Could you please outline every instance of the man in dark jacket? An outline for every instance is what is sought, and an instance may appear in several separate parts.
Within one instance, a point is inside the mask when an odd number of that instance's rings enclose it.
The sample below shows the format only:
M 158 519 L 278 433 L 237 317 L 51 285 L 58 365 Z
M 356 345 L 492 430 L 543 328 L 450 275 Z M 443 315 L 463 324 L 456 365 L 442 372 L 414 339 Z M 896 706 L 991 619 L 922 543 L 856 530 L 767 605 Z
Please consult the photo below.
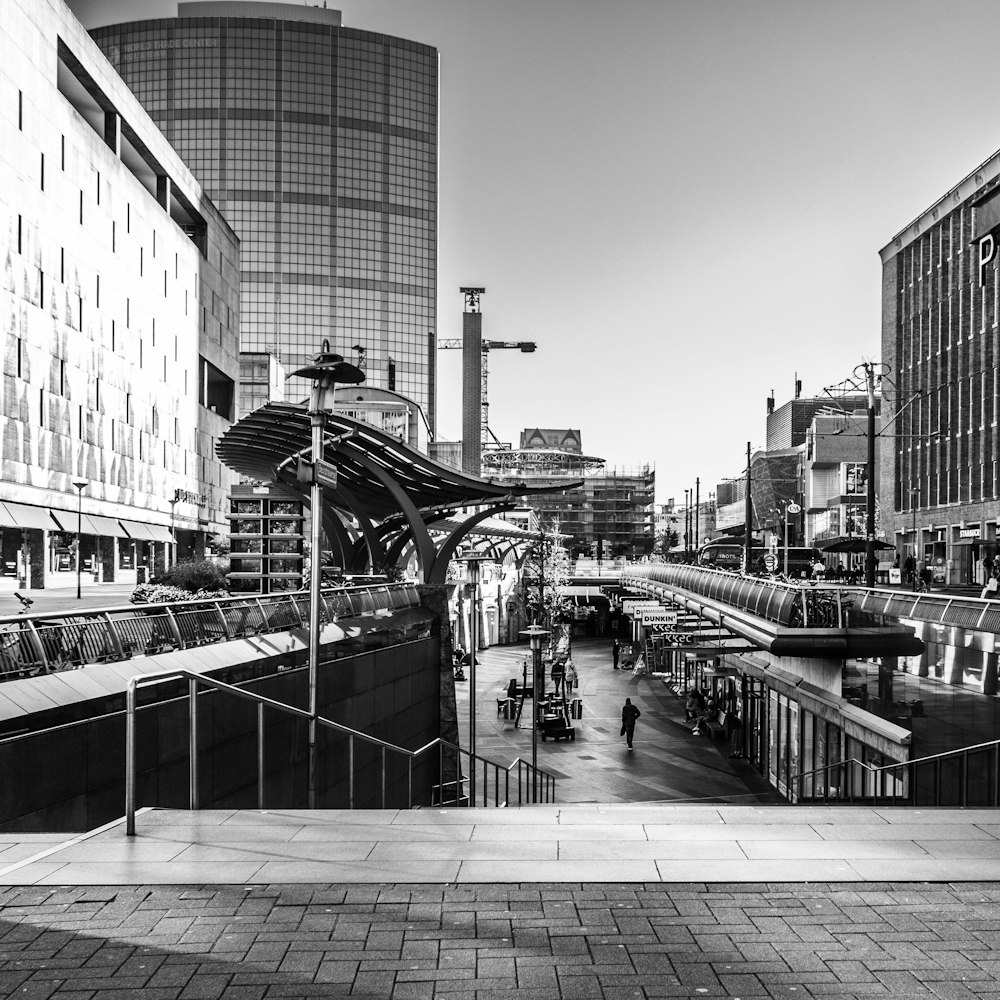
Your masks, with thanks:
M 622 710 L 622 725 L 621 734 L 626 736 L 629 751 L 633 749 L 633 737 L 636 720 L 640 717 L 641 713 L 639 709 L 631 703 L 630 698 L 626 698 L 625 704 Z

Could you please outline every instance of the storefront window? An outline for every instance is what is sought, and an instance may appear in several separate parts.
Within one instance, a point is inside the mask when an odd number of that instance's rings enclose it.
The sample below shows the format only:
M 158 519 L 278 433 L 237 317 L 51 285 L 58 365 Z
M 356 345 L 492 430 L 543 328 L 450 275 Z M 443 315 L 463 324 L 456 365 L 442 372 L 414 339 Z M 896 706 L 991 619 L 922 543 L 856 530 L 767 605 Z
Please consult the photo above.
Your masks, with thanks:
M 815 775 L 809 774 L 816 767 L 814 749 L 814 733 L 817 721 L 811 712 L 803 712 L 802 727 L 803 736 L 802 743 L 802 771 L 805 776 L 795 790 L 801 798 L 812 798 L 816 784 Z
M 794 799 L 798 789 L 792 787 L 792 778 L 799 773 L 799 705 L 790 699 L 787 703 L 787 739 L 785 743 L 787 780 L 790 796 Z
M 768 731 L 769 759 L 768 768 L 769 782 L 780 790 L 779 777 L 779 736 L 780 730 L 779 721 L 779 697 L 777 691 L 769 690 L 769 722 Z

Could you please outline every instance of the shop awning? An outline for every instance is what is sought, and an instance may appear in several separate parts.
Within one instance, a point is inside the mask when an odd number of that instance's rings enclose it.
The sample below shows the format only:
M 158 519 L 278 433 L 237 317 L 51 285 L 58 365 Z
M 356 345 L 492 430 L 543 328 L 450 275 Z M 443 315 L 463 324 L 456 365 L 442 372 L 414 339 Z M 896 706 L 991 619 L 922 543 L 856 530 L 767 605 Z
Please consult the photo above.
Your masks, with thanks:
M 117 537 L 121 538 L 128 537 L 118 520 L 114 518 L 98 515 L 90 514 L 89 519 L 94 526 L 97 534 L 107 537 Z
M 90 519 L 89 515 L 80 513 L 61 510 L 52 510 L 51 514 L 60 530 L 67 533 L 76 533 L 78 526 L 82 534 L 95 534 L 96 530 Z
M 153 540 L 151 533 L 146 525 L 141 523 L 121 518 L 120 522 L 129 537 L 135 540 L 146 541 Z
M 53 510 L 52 514 L 61 530 L 68 533 L 76 533 L 79 515 L 79 524 L 81 533 L 101 537 L 128 537 L 117 519 L 101 515 L 82 513 L 60 510 Z
M 120 522 L 131 539 L 142 541 L 164 542 L 168 543 L 173 541 L 170 531 L 164 526 L 152 524 L 146 524 L 121 518 Z
M 0 526 L 33 529 L 52 530 L 58 527 L 53 518 L 49 509 L 8 501 L 0 502 Z

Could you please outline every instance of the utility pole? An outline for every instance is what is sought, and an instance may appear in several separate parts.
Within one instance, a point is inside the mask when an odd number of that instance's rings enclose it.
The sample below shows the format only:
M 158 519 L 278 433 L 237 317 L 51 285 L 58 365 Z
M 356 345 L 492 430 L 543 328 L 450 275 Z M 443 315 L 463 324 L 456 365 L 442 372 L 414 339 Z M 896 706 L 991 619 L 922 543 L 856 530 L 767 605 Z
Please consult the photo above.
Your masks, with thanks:
M 751 443 L 747 442 L 747 451 L 746 484 L 745 509 L 745 561 L 744 570 L 749 575 L 752 571 L 752 550 L 753 546 L 752 531 L 752 508 L 751 485 Z
M 690 512 L 691 492 L 690 488 L 685 488 L 685 525 L 684 550 L 685 562 L 689 562 L 690 552 Z
M 700 543 L 700 478 L 696 476 L 695 507 L 695 554 L 697 555 Z
M 867 454 L 866 527 L 865 586 L 872 589 L 875 585 L 876 569 L 875 542 L 875 442 L 876 438 L 875 421 L 875 387 L 874 366 L 869 362 L 864 362 L 864 367 L 868 399 L 867 422 Z

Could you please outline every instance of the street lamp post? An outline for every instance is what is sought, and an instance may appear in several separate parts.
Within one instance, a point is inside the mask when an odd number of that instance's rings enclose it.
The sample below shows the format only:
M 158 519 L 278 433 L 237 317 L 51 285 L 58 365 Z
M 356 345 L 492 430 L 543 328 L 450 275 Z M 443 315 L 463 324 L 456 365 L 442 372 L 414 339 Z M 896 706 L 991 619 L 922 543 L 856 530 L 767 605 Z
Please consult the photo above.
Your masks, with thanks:
M 916 510 L 919 499 L 919 488 L 912 488 L 909 490 L 911 506 L 912 534 L 912 542 L 914 566 L 912 585 L 913 592 L 916 592 L 918 588 L 917 572 L 918 574 L 917 547 Z
M 324 339 L 321 352 L 315 356 L 311 365 L 295 371 L 293 375 L 313 380 L 309 412 L 311 428 L 311 465 L 299 476 L 310 483 L 310 538 L 311 546 L 308 665 L 308 782 L 307 786 L 308 808 L 317 808 L 317 759 L 318 677 L 321 587 L 322 503 L 322 485 L 319 474 L 324 460 L 324 439 L 329 410 L 332 406 L 336 383 L 360 383 L 366 378 L 362 371 L 344 360 L 341 355 L 330 352 L 329 341 Z
M 77 600 L 82 599 L 81 584 L 82 558 L 81 540 L 82 528 L 82 491 L 88 485 L 86 481 L 73 481 L 72 484 L 78 493 L 78 520 L 76 536 L 76 548 Z
M 789 545 L 789 514 L 799 514 L 802 508 L 795 502 L 786 503 L 785 509 L 784 560 L 783 575 L 788 579 Z
M 477 650 L 479 639 L 479 591 L 480 567 L 482 563 L 495 561 L 491 557 L 481 553 L 473 553 L 462 558 L 468 567 L 468 582 L 471 590 L 470 611 L 470 638 L 469 691 L 470 719 L 469 725 L 470 773 L 470 804 L 475 806 L 476 796 L 476 671 Z
M 866 379 L 867 397 L 867 465 L 866 488 L 866 543 L 865 566 L 865 586 L 872 589 L 875 585 L 876 567 L 875 542 L 875 443 L 876 439 L 875 418 L 875 383 L 874 366 L 867 362 L 864 366 Z
M 541 662 L 542 640 L 551 633 L 534 623 L 529 628 L 521 632 L 520 636 L 527 636 L 529 639 L 533 662 L 532 715 L 532 802 L 537 802 L 537 737 L 539 690 L 540 692 L 539 675 L 542 671 Z
M 170 530 L 172 542 L 172 558 L 171 565 L 176 565 L 177 561 L 177 539 L 175 521 L 175 508 L 180 498 L 180 490 L 175 490 L 174 497 L 168 501 L 171 507 L 170 524 Z

